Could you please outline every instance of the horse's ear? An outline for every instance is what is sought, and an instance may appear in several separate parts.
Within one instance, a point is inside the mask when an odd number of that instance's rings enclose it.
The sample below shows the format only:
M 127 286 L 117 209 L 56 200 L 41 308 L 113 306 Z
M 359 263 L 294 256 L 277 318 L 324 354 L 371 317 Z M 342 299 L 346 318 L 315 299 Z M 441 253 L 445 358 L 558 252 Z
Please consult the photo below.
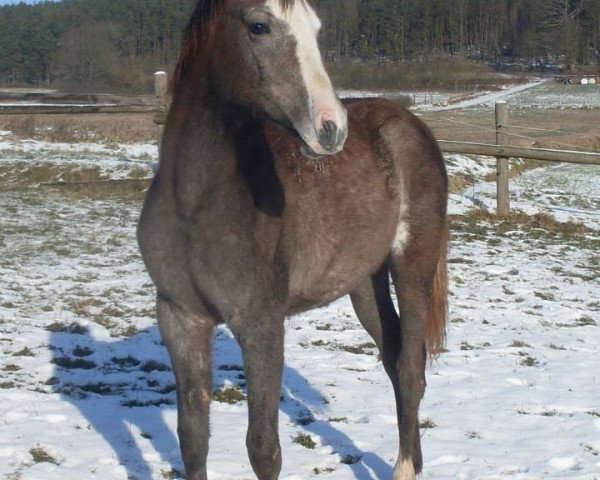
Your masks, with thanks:
M 171 80 L 169 89 L 173 91 L 179 83 L 182 77 L 187 71 L 192 61 L 200 52 L 200 46 L 206 41 L 209 29 L 207 29 L 216 12 L 218 7 L 222 2 L 222 0 L 198 0 L 196 6 L 188 23 L 184 31 L 179 57 Z

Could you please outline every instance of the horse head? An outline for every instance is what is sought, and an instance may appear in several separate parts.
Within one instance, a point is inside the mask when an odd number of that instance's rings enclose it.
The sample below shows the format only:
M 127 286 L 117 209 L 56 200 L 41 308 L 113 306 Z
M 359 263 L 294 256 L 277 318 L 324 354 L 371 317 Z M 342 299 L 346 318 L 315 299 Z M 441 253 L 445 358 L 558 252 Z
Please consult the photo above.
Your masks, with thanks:
M 187 32 L 188 43 L 193 42 L 193 48 L 184 48 L 176 76 L 180 76 L 191 52 L 204 59 L 201 67 L 193 71 L 208 78 L 212 95 L 218 95 L 218 102 L 248 108 L 255 116 L 268 118 L 294 132 L 299 139 L 302 151 L 308 158 L 335 154 L 341 151 L 347 137 L 348 128 L 347 113 L 334 91 L 329 77 L 324 67 L 317 40 L 321 22 L 312 7 L 304 0 L 200 0 Z

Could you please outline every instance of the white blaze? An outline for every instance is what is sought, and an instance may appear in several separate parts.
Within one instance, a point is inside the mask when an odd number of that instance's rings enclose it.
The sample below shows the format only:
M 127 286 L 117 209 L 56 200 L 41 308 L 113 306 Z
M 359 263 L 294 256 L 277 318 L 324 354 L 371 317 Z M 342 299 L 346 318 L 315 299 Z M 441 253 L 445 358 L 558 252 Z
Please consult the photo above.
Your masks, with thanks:
M 282 8 L 279 0 L 267 0 L 266 4 L 277 18 L 287 24 L 297 46 L 296 53 L 305 87 L 308 93 L 309 101 L 309 108 L 312 126 L 297 126 L 305 128 L 297 131 L 316 153 L 323 153 L 318 141 L 318 133 L 325 121 L 333 121 L 340 128 L 347 128 L 347 114 L 336 95 L 328 75 L 324 67 L 317 40 L 318 33 L 321 27 L 321 22 L 312 8 L 303 0 L 296 0 L 290 8 L 286 10 Z

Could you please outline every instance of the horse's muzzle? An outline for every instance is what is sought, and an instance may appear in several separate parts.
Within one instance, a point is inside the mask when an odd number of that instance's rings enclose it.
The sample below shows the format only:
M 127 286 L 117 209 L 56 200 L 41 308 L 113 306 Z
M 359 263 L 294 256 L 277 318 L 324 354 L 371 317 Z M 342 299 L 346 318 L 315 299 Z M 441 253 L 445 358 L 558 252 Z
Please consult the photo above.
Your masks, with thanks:
M 338 126 L 334 121 L 329 120 L 324 122 L 322 128 L 319 132 L 319 143 L 323 149 L 331 154 L 335 154 L 342 150 L 346 140 L 348 132 L 346 127 L 340 128 Z
M 343 150 L 348 134 L 347 127 L 340 128 L 332 121 L 325 121 L 316 141 L 309 143 L 300 136 L 300 150 L 304 156 L 313 160 L 317 160 L 323 157 L 337 154 Z
M 296 130 L 301 140 L 300 145 L 303 156 L 313 159 L 317 159 L 326 156 L 334 155 L 342 151 L 348 136 L 348 125 L 346 111 L 342 108 L 339 117 L 343 117 L 336 121 L 330 118 L 326 119 L 318 118 L 316 122 L 305 126 Z

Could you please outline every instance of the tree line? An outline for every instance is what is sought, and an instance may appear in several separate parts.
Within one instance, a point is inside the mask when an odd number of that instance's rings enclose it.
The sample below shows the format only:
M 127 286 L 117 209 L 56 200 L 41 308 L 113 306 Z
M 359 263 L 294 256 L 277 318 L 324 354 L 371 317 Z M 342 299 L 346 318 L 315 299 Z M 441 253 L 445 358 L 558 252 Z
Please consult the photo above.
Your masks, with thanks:
M 328 62 L 377 62 L 381 64 L 422 61 L 433 56 L 460 56 L 484 62 L 507 63 L 516 61 L 536 66 L 561 64 L 567 71 L 582 66 L 600 66 L 600 2 L 596 0 L 312 0 L 322 19 L 321 47 Z M 64 0 L 31 5 L 21 4 L 0 7 L 0 82 L 4 84 L 58 84 L 74 87 L 82 85 L 137 90 L 147 88 L 149 75 L 158 68 L 171 69 L 176 61 L 182 32 L 193 9 L 196 0 Z

